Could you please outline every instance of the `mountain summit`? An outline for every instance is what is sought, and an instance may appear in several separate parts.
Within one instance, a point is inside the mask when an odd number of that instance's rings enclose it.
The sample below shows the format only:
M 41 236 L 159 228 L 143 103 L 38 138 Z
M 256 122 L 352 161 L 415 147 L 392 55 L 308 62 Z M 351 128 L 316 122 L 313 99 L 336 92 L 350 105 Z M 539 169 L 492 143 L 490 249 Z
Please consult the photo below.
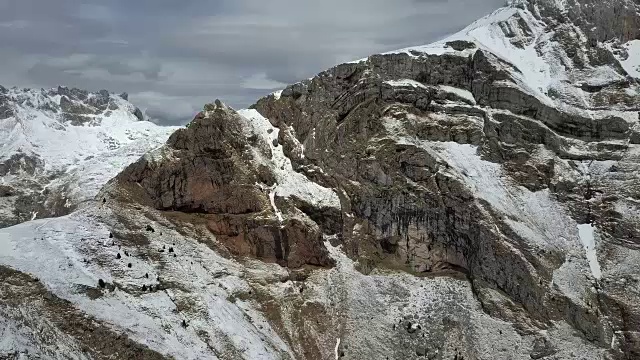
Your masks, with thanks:
M 174 132 L 162 146 L 133 161 L 99 191 L 97 197 L 67 216 L 26 222 L 0 231 L 0 322 L 7 328 L 0 352 L 48 357 L 69 353 L 92 358 L 189 359 L 632 359 L 640 358 L 640 74 L 639 4 L 635 1 L 514 1 L 459 32 L 433 44 L 407 48 L 340 65 L 258 100 L 250 109 L 236 111 L 219 101 L 206 105 L 187 127 Z

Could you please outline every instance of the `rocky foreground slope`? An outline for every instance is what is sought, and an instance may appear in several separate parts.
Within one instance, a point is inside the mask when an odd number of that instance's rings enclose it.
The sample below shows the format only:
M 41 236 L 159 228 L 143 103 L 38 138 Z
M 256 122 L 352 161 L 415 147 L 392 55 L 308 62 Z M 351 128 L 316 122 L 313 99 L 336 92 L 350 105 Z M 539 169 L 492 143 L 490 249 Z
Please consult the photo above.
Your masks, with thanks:
M 0 319 L 7 329 L 0 347 L 12 356 L 97 358 L 342 359 L 634 359 L 640 357 L 640 118 L 640 3 L 631 0 L 577 1 L 516 1 L 440 42 L 372 57 L 333 68 L 258 101 L 251 109 L 236 111 L 218 101 L 207 106 L 187 127 L 172 134 L 165 145 L 134 162 L 102 189 L 95 202 L 65 217 L 28 222 L 0 231 L 1 296 Z M 8 300 L 20 295 L 35 299 L 28 304 Z M 83 324 L 80 330 L 63 325 L 71 320 Z

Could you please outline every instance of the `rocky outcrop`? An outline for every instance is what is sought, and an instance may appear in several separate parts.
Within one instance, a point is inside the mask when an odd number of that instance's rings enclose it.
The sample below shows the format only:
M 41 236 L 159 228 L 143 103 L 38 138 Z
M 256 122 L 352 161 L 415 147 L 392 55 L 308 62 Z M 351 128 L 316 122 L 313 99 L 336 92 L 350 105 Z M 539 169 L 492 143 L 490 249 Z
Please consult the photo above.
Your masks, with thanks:
M 90 93 L 84 90 L 73 88 L 59 87 L 56 89 L 48 91 L 50 96 L 60 95 L 60 100 L 59 107 L 61 112 L 60 116 L 65 120 L 76 126 L 86 124 L 97 124 L 98 119 L 93 115 L 99 115 L 105 113 L 109 113 L 119 108 L 117 100 L 106 90 L 101 90 L 96 93 Z M 136 107 L 132 110 L 138 120 L 144 120 L 141 110 Z M 128 94 L 124 93 L 126 98 L 121 98 L 127 102 Z
M 575 25 L 587 36 L 587 44 L 593 45 L 599 42 L 604 42 L 614 39 L 624 42 L 640 38 L 640 18 L 638 14 L 640 6 L 637 1 L 625 0 L 598 1 L 592 0 L 571 0 L 564 3 L 563 8 L 559 8 L 557 0 L 532 0 L 527 2 L 519 1 L 535 13 L 546 19 L 553 19 L 555 23 L 550 24 L 567 23 Z
M 294 217 L 283 220 L 278 218 L 276 205 L 285 199 L 275 199 L 272 207 L 268 189 L 275 183 L 273 170 L 261 163 L 261 158 L 271 158 L 270 146 L 265 139 L 252 132 L 248 120 L 220 102 L 206 106 L 187 127 L 174 133 L 161 151 L 164 155 L 156 159 L 147 156 L 126 169 L 117 179 L 120 185 L 130 189 L 139 185 L 143 191 L 136 191 L 144 201 L 150 201 L 156 209 L 205 216 L 207 229 L 233 254 L 239 256 L 251 256 L 293 267 L 305 265 L 330 266 L 334 263 L 322 243 L 322 234 L 318 226 L 301 211 Z M 283 203 L 277 206 L 287 206 Z

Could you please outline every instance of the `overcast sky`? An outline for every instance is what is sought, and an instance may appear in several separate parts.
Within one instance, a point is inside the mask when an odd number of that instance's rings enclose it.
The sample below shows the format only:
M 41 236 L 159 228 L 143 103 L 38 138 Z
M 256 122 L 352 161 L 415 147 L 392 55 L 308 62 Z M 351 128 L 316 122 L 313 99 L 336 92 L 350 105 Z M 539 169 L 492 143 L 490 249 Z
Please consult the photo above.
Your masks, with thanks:
M 91 90 L 106 89 L 113 92 L 128 92 L 132 101 L 160 123 L 186 123 L 206 103 L 218 98 L 236 108 L 243 108 L 253 103 L 258 97 L 315 74 L 338 63 L 358 59 L 374 53 L 431 42 L 462 28 L 474 20 L 504 4 L 505 0 L 199 0 L 0 0 L 0 83 L 6 87 L 51 87 L 63 85 Z

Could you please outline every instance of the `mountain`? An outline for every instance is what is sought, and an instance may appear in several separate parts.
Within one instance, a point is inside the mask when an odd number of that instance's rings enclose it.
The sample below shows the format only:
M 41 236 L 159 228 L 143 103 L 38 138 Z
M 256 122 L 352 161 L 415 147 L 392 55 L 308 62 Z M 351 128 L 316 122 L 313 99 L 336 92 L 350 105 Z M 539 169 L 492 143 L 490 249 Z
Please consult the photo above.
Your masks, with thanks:
M 0 230 L 0 321 L 5 327 L 0 347 L 11 359 L 23 356 L 95 358 L 274 359 L 635 359 L 640 357 L 640 105 L 640 3 L 629 0 L 517 0 L 440 42 L 376 55 L 338 66 L 258 100 L 251 108 L 237 111 L 218 101 L 206 105 L 189 125 L 172 133 L 162 146 L 133 161 L 74 213 L 50 219 L 38 219 Z
M 38 218 L 66 215 L 74 210 L 79 204 L 94 197 L 102 186 L 126 166 L 149 150 L 161 145 L 176 128 L 159 127 L 144 119 L 141 111 L 127 101 L 127 94 L 113 95 L 104 90 L 96 93 L 62 87 L 48 90 L 10 89 L 0 87 L 0 138 L 2 142 L 0 149 L 0 228 Z

